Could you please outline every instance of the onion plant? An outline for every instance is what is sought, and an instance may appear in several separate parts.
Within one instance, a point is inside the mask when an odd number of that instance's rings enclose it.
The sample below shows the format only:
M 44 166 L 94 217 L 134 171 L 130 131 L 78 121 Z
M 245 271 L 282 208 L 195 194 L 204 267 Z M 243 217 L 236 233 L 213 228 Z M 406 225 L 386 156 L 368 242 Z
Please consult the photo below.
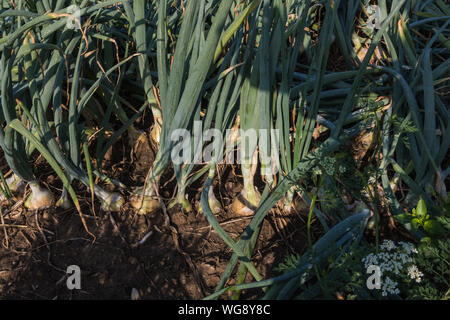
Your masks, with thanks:
M 57 172 L 61 179 L 71 182 L 77 178 L 92 190 L 101 201 L 103 208 L 107 210 L 119 210 L 124 201 L 120 194 L 107 192 L 92 181 L 82 162 L 82 140 L 86 138 L 89 122 L 81 123 L 91 115 L 103 113 L 94 102 L 96 92 L 100 96 L 109 88 L 105 83 L 117 80 L 117 73 L 133 56 L 127 57 L 129 50 L 125 50 L 125 60 L 111 63 L 106 71 L 102 65 L 103 61 L 98 52 L 106 42 L 111 42 L 110 37 L 103 36 L 99 30 L 82 25 L 83 21 L 88 21 L 94 26 L 114 17 L 116 10 L 114 1 L 104 2 L 86 7 L 80 6 L 79 16 L 73 16 L 71 7 L 64 7 L 67 3 L 60 1 L 47 9 L 48 13 L 39 12 L 43 7 L 42 1 L 37 1 L 34 6 L 28 2 L 0 13 L 2 21 L 1 57 L 2 81 L 2 112 L 1 119 L 5 127 L 1 134 L 2 146 L 7 161 L 14 174 L 31 185 L 32 192 L 25 204 L 32 209 L 39 209 L 49 206 L 53 199 L 49 192 L 44 190 L 35 178 L 27 160 L 36 148 Z M 78 208 L 78 201 L 72 187 L 65 183 L 59 205 L 67 207 L 68 203 L 67 192 L 71 195 L 72 200 Z M 114 112 L 124 124 L 124 128 L 129 128 L 132 124 L 115 101 L 117 93 L 112 95 L 112 106 L 117 108 Z M 66 19 L 73 19 L 77 27 L 71 28 Z M 93 170 L 90 162 L 90 170 L 102 177 L 98 170 Z M 99 77 L 92 80 L 88 79 L 91 75 Z M 116 57 L 120 54 L 116 48 Z M 109 27 L 115 25 L 111 21 Z M 84 158 L 90 159 L 85 153 Z
M 158 33 L 157 57 L 159 92 L 163 120 L 159 142 L 159 147 L 155 161 L 150 171 L 144 187 L 142 191 L 132 203 L 141 213 L 151 212 L 155 209 L 154 198 L 157 193 L 160 177 L 170 163 L 171 156 L 176 144 L 171 138 L 172 134 L 175 130 L 186 130 L 193 133 L 192 129 L 199 117 L 201 109 L 201 97 L 204 92 L 204 86 L 214 61 L 214 54 L 218 44 L 233 1 L 229 0 L 218 3 L 212 3 L 207 13 L 214 16 L 213 22 L 209 27 L 208 34 L 204 38 L 204 32 L 206 12 L 205 1 L 188 1 L 181 24 L 179 34 L 172 58 L 172 63 L 170 64 L 167 55 L 167 50 L 164 44 L 167 38 L 168 29 L 164 18 L 167 14 L 167 1 L 160 1 L 158 11 L 163 18 L 158 19 Z M 185 196 L 187 175 L 192 168 L 189 164 L 185 171 L 178 165 L 174 165 L 178 188 L 176 200 L 183 208 L 189 210 L 190 205 Z M 138 0 L 135 5 L 139 4 Z
M 328 256 L 330 242 L 337 242 L 340 251 L 362 232 L 371 213 L 365 210 L 353 216 L 344 206 L 334 212 L 322 212 L 309 197 L 312 186 L 306 185 L 316 167 L 326 166 L 324 159 L 333 155 L 342 145 L 371 127 L 377 126 L 379 174 L 375 178 L 376 189 L 380 184 L 394 216 L 402 211 L 397 191 L 407 185 L 407 201 L 412 202 L 421 197 L 432 209 L 433 196 L 430 187 L 445 195 L 445 180 L 450 171 L 445 166 L 450 141 L 448 95 L 450 57 L 449 52 L 450 7 L 443 1 L 378 0 L 379 21 L 372 25 L 368 1 L 284 0 L 212 0 L 178 1 L 171 0 L 79 1 L 4 1 L 0 1 L 0 124 L 0 147 L 13 174 L 5 178 L 1 173 L 2 191 L 8 199 L 28 184 L 31 192 L 24 204 L 31 209 L 42 209 L 55 204 L 67 208 L 73 204 L 81 210 L 72 182 L 79 180 L 98 198 L 105 210 L 121 210 L 127 193 L 132 207 L 142 214 L 157 212 L 163 201 L 159 194 L 161 178 L 172 169 L 176 180 L 176 189 L 168 207 L 179 205 L 186 211 L 192 210 L 192 199 L 188 199 L 188 189 L 196 181 L 206 177 L 201 194 L 201 209 L 211 225 L 234 252 L 212 298 L 217 298 L 228 290 L 234 291 L 233 299 L 239 297 L 239 290 L 259 287 L 268 288 L 265 298 L 290 298 L 313 266 Z M 298 265 L 279 277 L 263 280 L 251 260 L 262 222 L 274 207 L 286 213 L 296 210 L 298 201 L 304 201 L 319 220 L 326 233 Z M 146 136 L 135 124 L 146 109 L 151 112 L 152 125 L 147 130 L 157 153 L 142 187 L 133 190 L 108 177 L 105 170 L 105 156 L 118 139 L 127 135 L 129 147 Z M 238 151 L 242 176 L 242 190 L 228 209 L 239 215 L 254 215 L 238 242 L 234 241 L 220 225 L 215 215 L 223 209 L 213 190 L 217 166 L 233 154 L 235 146 Z M 56 199 L 38 178 L 32 162 L 38 153 L 43 156 L 63 183 L 60 200 Z M 223 288 L 238 264 L 235 287 Z M 96 182 L 110 183 L 122 192 L 108 192 Z M 257 282 L 243 284 L 248 271 Z M 227 135 L 227 129 L 239 129 L 238 134 Z M 266 184 L 258 188 L 257 180 Z M 336 62 L 336 51 L 342 59 Z
M 293 155 L 285 150 L 290 148 L 290 113 L 292 112 L 289 94 L 289 85 L 293 78 L 292 71 L 287 68 L 289 60 L 282 54 L 283 63 L 282 72 L 282 93 L 278 99 L 278 113 L 272 118 L 284 134 L 280 140 L 284 143 L 280 155 L 284 170 L 290 170 L 279 177 L 280 181 L 272 191 L 264 192 L 261 202 L 256 209 L 254 218 L 242 236 L 238 243 L 229 244 L 235 250 L 235 254 L 231 260 L 217 289 L 217 296 L 224 292 L 222 288 L 238 261 L 242 261 L 238 274 L 238 284 L 245 279 L 246 270 L 251 271 L 254 278 L 258 280 L 258 275 L 249 269 L 248 261 L 256 241 L 261 222 L 270 209 L 296 184 L 300 182 L 324 156 L 337 149 L 339 145 L 365 127 L 364 123 L 358 123 L 350 130 L 343 131 L 343 127 L 354 108 L 356 100 L 354 96 L 364 94 L 363 77 L 368 71 L 369 60 L 377 47 L 382 36 L 389 24 L 403 6 L 404 0 L 392 5 L 390 14 L 383 22 L 380 29 L 373 38 L 370 46 L 363 60 L 355 63 L 358 67 L 354 75 L 348 80 L 353 80 L 344 92 L 346 96 L 337 118 L 323 121 L 328 124 L 331 133 L 330 137 L 311 153 L 311 141 L 312 135 L 320 108 L 320 98 L 323 88 L 330 45 L 335 27 L 336 15 L 333 11 L 339 9 L 339 2 L 335 2 L 325 5 L 326 12 L 319 41 L 310 57 L 313 57 L 309 73 L 300 79 L 306 82 L 301 91 L 295 91 L 300 95 L 299 110 L 294 109 L 297 115 L 295 119 L 296 148 L 292 151 Z M 224 231 L 214 222 L 215 218 L 210 211 L 206 210 L 207 218 L 228 244 L 229 241 Z M 261 69 L 271 70 L 262 64 L 275 60 L 277 64 L 278 55 L 276 50 L 271 61 L 269 52 L 264 53 L 269 57 L 261 61 Z M 202 194 L 202 202 L 206 207 L 208 190 L 212 180 L 208 179 Z M 263 11 L 271 10 L 270 2 L 264 2 Z M 267 50 L 268 46 L 260 43 L 257 50 Z M 258 71 L 251 74 L 252 79 L 257 79 Z M 258 90 L 260 97 L 259 102 L 263 100 L 262 90 Z M 309 100 L 308 93 L 309 88 L 313 89 Z M 295 66 L 297 58 L 290 61 Z M 296 41 L 295 43 L 309 43 L 306 41 Z M 271 19 L 267 24 L 273 26 Z M 297 49 L 292 55 L 299 54 Z M 338 27 L 335 32 L 341 32 Z M 260 106 L 259 112 L 264 112 Z M 255 65 L 260 68 L 260 63 Z M 282 101 L 283 96 L 287 101 Z M 304 7 L 304 11 L 310 10 Z M 264 37 L 263 33 L 260 39 Z

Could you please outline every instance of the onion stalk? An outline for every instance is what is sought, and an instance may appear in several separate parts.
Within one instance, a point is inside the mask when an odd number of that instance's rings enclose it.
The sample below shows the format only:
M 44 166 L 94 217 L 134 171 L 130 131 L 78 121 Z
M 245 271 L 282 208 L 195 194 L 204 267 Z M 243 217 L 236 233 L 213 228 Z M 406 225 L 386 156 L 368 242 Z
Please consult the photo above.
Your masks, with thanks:
M 254 178 L 256 173 L 257 165 L 257 160 L 258 154 L 256 150 L 253 153 L 252 160 L 244 160 L 241 166 L 243 177 L 243 188 L 238 196 L 232 201 L 231 209 L 235 214 L 245 216 L 252 215 L 258 206 L 261 198 L 261 195 L 254 185 Z

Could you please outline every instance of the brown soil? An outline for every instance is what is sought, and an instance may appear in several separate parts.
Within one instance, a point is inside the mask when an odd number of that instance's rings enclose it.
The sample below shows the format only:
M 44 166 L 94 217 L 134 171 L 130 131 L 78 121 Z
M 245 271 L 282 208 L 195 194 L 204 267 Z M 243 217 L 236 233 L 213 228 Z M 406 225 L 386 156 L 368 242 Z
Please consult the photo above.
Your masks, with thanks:
M 95 235 L 95 240 L 85 231 L 77 211 L 72 209 L 66 210 L 51 208 L 42 212 L 30 212 L 19 206 L 13 210 L 5 204 L 2 208 L 4 219 L 0 224 L 0 299 L 130 299 L 132 289 L 136 288 L 141 299 L 200 299 L 213 292 L 233 252 L 211 227 L 202 213 L 195 212 L 185 213 L 177 207 L 145 216 L 136 215 L 127 205 L 120 213 L 109 213 L 101 211 L 97 202 L 93 213 L 88 190 L 83 185 L 74 183 L 89 230 Z M 274 268 L 285 259 L 287 254 L 304 252 L 306 244 L 306 226 L 304 217 L 298 213 L 286 214 L 272 209 L 264 223 L 252 260 L 264 278 L 276 275 Z M 114 147 L 112 166 L 108 167 L 109 175 L 130 186 L 142 185 L 154 155 L 148 144 L 142 143 L 135 148 L 132 160 L 121 147 L 124 142 L 120 141 Z M 214 188 L 218 199 L 226 209 L 241 189 L 239 172 L 230 167 L 224 167 L 219 169 L 220 177 Z M 237 217 L 226 210 L 217 217 L 223 228 L 237 241 L 252 217 Z M 62 186 L 44 160 L 38 158 L 35 162 L 39 179 L 58 195 Z M 69 290 L 66 286 L 66 270 L 69 265 L 78 265 L 81 270 L 81 290 Z M 170 171 L 162 180 L 160 193 L 167 203 L 173 192 L 175 183 Z M 203 181 L 197 181 L 188 192 L 191 202 L 197 202 Z M 250 299 L 259 297 L 262 292 L 257 290 L 242 293 L 242 298 Z M 314 242 L 322 233 L 320 225 L 317 221 L 314 225 Z M 151 235 L 141 244 L 137 243 L 150 233 Z

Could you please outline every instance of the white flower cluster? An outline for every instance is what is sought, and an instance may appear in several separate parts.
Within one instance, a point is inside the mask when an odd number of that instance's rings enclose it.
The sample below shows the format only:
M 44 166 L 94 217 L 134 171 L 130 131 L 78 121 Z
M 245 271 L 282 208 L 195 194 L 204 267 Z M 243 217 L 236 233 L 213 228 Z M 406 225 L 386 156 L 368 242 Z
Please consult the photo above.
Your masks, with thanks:
M 341 174 L 345 173 L 346 171 L 347 173 L 347 168 L 343 165 L 339 165 L 338 169 Z
M 389 294 L 399 294 L 400 292 L 400 291 L 397 286 L 399 284 L 388 277 L 386 277 L 382 285 L 382 296 L 386 296 Z
M 405 250 L 407 254 L 415 253 L 416 255 L 418 252 L 418 251 L 414 246 L 413 244 L 405 242 L 399 242 L 399 246 L 400 244 L 404 250 Z
M 380 245 L 380 249 L 390 251 L 397 248 L 397 247 L 394 242 L 395 241 L 389 240 L 384 240 L 382 244 Z
M 416 265 L 410 265 L 412 266 L 408 267 L 408 275 L 411 279 L 417 281 L 415 282 L 420 283 L 422 279 L 423 273 L 419 271 L 419 270 Z
M 380 252 L 377 254 L 371 253 L 362 259 L 362 261 L 366 269 L 373 265 L 380 267 L 380 275 L 382 283 L 382 295 L 386 296 L 389 294 L 399 294 L 398 283 L 391 279 L 387 274 L 398 278 L 403 272 L 402 272 L 407 266 L 407 273 L 410 279 L 414 280 L 419 283 L 423 275 L 413 263 L 414 261 L 412 254 L 416 254 L 418 252 L 412 243 L 400 242 L 397 244 L 391 240 L 384 240 L 380 247 Z M 386 275 L 383 281 L 383 275 Z

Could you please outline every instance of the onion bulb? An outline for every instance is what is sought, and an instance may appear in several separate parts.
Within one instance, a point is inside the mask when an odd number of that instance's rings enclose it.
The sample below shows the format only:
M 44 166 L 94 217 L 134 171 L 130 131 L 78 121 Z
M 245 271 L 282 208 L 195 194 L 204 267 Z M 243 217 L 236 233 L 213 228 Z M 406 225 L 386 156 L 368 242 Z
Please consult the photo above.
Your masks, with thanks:
M 27 198 L 24 205 L 27 209 L 34 210 L 40 210 L 48 208 L 52 206 L 54 202 L 54 197 L 52 193 L 48 190 L 40 186 L 38 182 L 30 182 L 29 185 L 31 189 L 31 193 Z

